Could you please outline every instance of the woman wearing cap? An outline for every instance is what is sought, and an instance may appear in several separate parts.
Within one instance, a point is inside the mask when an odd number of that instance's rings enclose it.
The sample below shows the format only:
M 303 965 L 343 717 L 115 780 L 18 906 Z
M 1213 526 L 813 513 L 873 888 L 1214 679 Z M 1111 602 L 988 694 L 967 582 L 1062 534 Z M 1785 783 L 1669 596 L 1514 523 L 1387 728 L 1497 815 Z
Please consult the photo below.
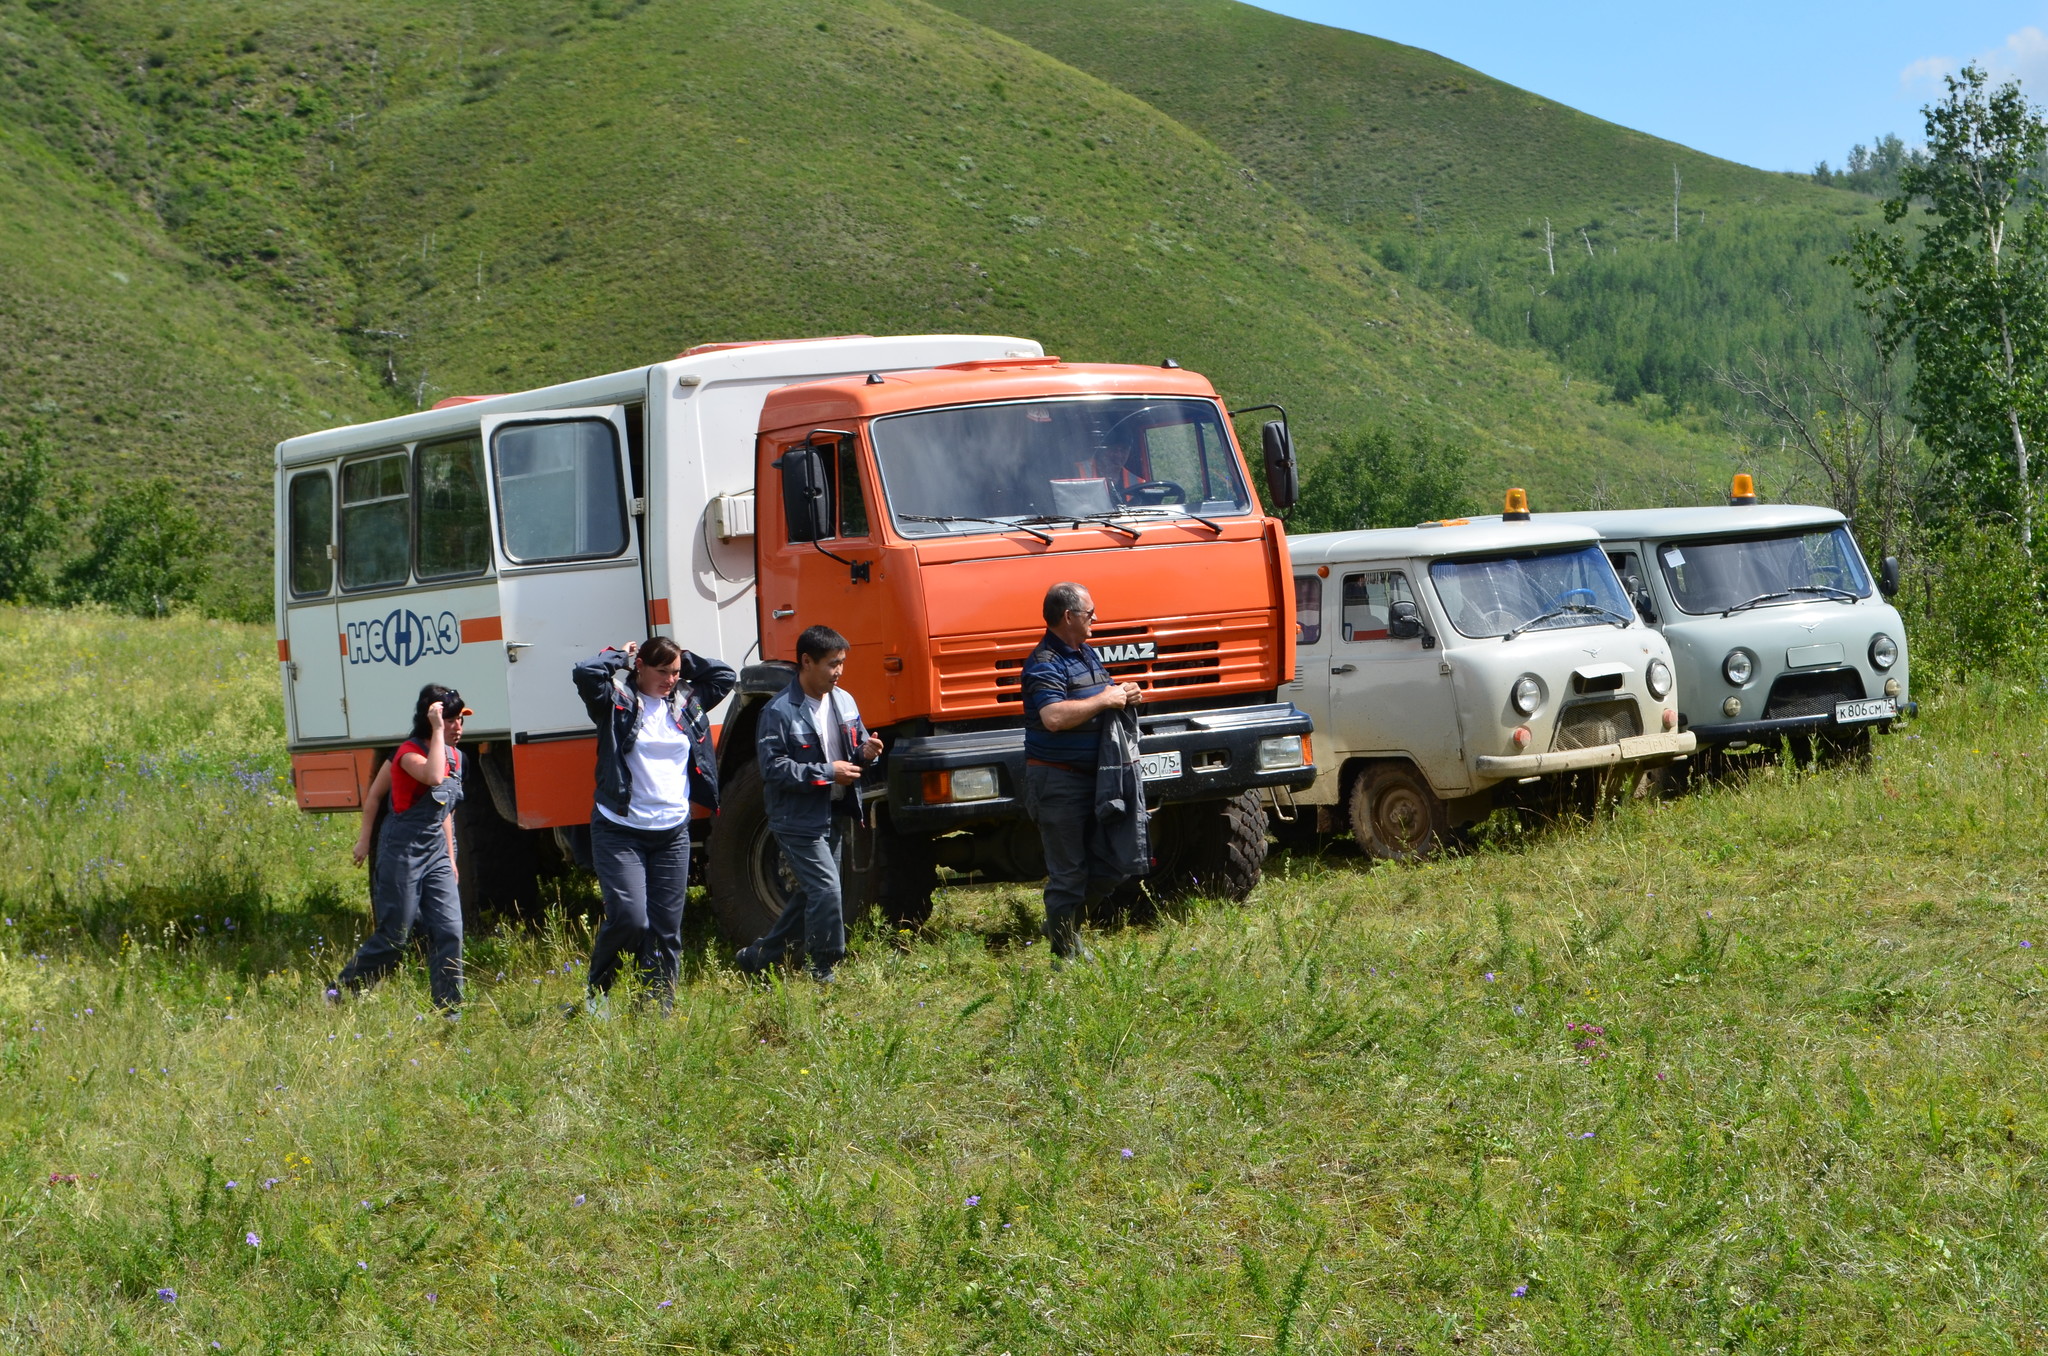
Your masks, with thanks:
M 461 738 L 464 717 L 472 713 L 453 689 L 430 683 L 418 695 L 411 735 L 373 780 L 353 858 L 360 864 L 369 854 L 371 836 L 389 793 L 372 879 L 373 930 L 328 993 L 337 1000 L 341 990 L 360 991 L 396 968 L 416 922 L 428 936 L 430 986 L 435 1004 L 454 1011 L 461 1002 L 463 926 L 457 888 L 453 807 L 462 797 L 463 758 L 455 746 Z
M 717 773 L 707 712 L 730 692 L 738 677 L 730 665 L 683 650 L 672 638 L 658 636 L 607 650 L 573 667 L 572 680 L 598 732 L 595 802 L 590 826 L 591 850 L 604 901 L 604 918 L 593 945 L 589 974 L 592 1010 L 615 981 L 621 957 L 632 956 L 645 983 L 669 1004 L 678 975 L 682 920 L 688 882 L 692 804 L 717 807 Z

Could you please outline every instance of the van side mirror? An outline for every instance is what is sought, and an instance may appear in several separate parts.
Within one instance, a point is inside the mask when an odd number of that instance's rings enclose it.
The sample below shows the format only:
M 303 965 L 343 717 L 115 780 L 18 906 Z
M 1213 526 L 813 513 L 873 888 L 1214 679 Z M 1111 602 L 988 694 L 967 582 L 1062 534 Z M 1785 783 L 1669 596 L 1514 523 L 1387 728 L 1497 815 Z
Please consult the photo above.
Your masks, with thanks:
M 804 443 L 789 449 L 772 464 L 781 472 L 782 495 L 788 539 L 791 543 L 816 542 L 831 536 L 828 518 L 829 501 L 822 456 L 812 444 Z
M 1878 583 L 1879 589 L 1883 596 L 1889 598 L 1896 595 L 1900 586 L 1900 569 L 1897 556 L 1886 556 L 1881 560 Z
M 1295 505 L 1299 495 L 1298 468 L 1292 448 L 1288 424 L 1281 420 L 1264 423 L 1262 430 L 1262 450 L 1268 490 L 1275 508 L 1283 511 Z
M 1395 639 L 1414 639 L 1422 636 L 1423 629 L 1416 605 L 1410 601 L 1394 601 L 1389 608 L 1388 636 Z
M 1645 624 L 1654 624 L 1657 620 L 1657 614 L 1652 595 L 1639 577 L 1632 575 L 1626 580 L 1632 602 L 1639 617 Z

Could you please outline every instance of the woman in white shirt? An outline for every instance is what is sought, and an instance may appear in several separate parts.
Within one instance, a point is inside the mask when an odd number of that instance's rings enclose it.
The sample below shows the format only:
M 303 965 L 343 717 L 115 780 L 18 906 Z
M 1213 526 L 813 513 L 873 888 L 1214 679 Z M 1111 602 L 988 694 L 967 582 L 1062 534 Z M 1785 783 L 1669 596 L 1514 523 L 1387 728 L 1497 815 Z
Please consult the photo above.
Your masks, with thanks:
M 657 635 L 643 644 L 610 649 L 575 666 L 572 677 L 599 734 L 595 800 L 591 822 L 591 851 L 606 911 L 594 943 L 588 975 L 593 996 L 610 990 L 623 955 L 633 956 L 645 982 L 669 1004 L 678 973 L 682 918 L 688 883 L 692 805 L 717 808 L 717 783 L 707 712 L 728 694 L 738 677 L 729 665 L 684 651 L 673 639 Z

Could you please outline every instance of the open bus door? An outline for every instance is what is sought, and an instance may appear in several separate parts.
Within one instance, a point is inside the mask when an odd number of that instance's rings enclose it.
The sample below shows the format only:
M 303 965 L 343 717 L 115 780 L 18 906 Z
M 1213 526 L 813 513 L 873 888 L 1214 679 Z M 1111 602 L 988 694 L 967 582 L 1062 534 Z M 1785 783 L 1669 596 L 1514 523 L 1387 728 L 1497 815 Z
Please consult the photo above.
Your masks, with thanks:
M 647 620 L 638 522 L 632 510 L 627 425 L 622 405 L 486 417 L 482 422 L 493 492 L 499 601 L 519 822 L 526 829 L 587 823 L 594 784 L 595 744 L 593 727 L 571 683 L 572 665 L 606 647 L 646 636 Z

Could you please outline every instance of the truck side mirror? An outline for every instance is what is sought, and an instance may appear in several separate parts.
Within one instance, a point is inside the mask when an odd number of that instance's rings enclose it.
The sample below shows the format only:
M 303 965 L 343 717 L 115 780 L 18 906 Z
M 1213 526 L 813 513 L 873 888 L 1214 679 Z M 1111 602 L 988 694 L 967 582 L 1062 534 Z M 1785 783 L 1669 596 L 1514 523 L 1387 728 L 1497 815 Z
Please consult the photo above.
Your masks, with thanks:
M 1292 507 L 1299 497 L 1298 470 L 1287 423 L 1283 420 L 1264 423 L 1262 430 L 1262 446 L 1267 485 L 1274 507 L 1283 511 Z
M 1878 583 L 1879 589 L 1883 596 L 1889 598 L 1896 595 L 1900 586 L 1900 570 L 1898 558 L 1894 556 L 1886 556 L 1881 560 Z
M 772 464 L 781 472 L 782 494 L 788 540 L 793 543 L 817 542 L 831 535 L 828 519 L 829 502 L 822 457 L 813 445 L 805 443 L 789 449 Z
M 1389 608 L 1388 636 L 1395 639 L 1413 639 L 1421 637 L 1423 633 L 1422 625 L 1415 603 L 1408 601 L 1394 601 Z

